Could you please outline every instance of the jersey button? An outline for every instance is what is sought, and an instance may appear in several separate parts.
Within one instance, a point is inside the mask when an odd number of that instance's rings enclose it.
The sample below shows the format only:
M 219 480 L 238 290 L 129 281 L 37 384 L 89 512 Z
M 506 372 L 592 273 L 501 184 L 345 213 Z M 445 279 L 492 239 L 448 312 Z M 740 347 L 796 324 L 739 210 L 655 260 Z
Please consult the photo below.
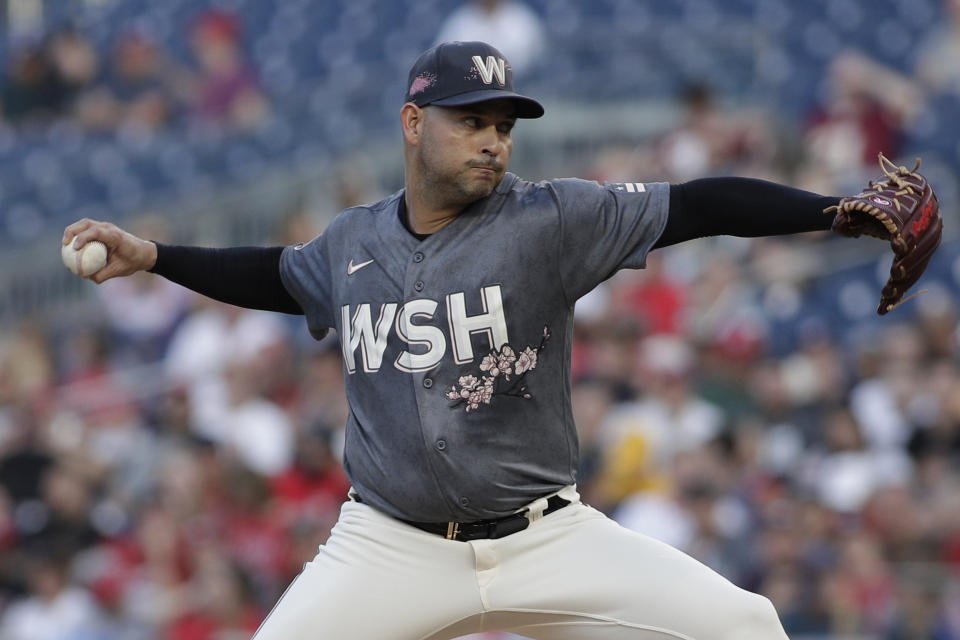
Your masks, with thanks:
M 418 251 L 414 254 L 413 259 L 415 263 L 419 263 L 423 261 L 424 257 L 423 253 Z
M 470 502 L 469 498 L 465 497 L 460 497 L 459 500 L 459 504 L 464 507 L 469 506 Z
M 430 389 L 433 385 L 433 380 L 428 377 L 424 379 L 422 383 L 424 388 Z
M 444 439 L 440 439 L 436 441 L 435 446 L 438 451 L 443 451 L 447 448 L 447 444 Z
M 418 292 L 422 291 L 424 287 L 424 285 L 423 281 L 417 280 L 414 285 L 414 289 Z

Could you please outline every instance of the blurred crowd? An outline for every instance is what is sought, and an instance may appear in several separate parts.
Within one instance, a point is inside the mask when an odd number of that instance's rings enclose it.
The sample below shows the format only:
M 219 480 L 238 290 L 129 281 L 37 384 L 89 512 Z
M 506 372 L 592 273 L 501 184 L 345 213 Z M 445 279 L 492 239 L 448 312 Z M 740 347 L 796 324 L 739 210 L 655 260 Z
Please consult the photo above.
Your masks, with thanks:
M 339 352 L 327 344 L 304 350 L 285 318 L 243 311 L 197 298 L 159 278 L 143 275 L 103 286 L 103 317 L 62 327 L 26 325 L 4 337 L 0 409 L 0 492 L 2 613 L 0 635 L 3 639 L 249 638 L 274 600 L 327 536 L 348 486 L 339 464 L 340 432 L 346 416 Z
M 168 126 L 188 126 L 194 123 L 249 129 L 262 121 L 268 112 L 268 103 L 254 69 L 245 57 L 240 20 L 226 10 L 212 9 L 195 14 L 183 37 L 189 44 L 190 59 L 178 60 L 145 28 L 130 28 L 118 34 L 108 51 L 99 51 L 84 32 L 66 25 L 42 36 L 23 37 L 14 47 L 4 75 L 0 101 L 0 121 L 21 128 L 48 126 L 59 120 L 68 120 L 91 132 L 131 129 L 152 130 Z
M 658 266 L 651 271 L 627 274 L 612 285 L 611 301 L 597 317 L 581 323 L 577 351 L 576 413 L 583 436 L 583 477 L 587 498 L 626 525 L 685 550 L 742 586 L 770 597 L 792 637 L 808 634 L 857 635 L 887 639 L 960 638 L 960 576 L 956 553 L 960 533 L 957 457 L 960 452 L 959 377 L 956 364 L 957 314 L 953 304 L 931 301 L 914 323 L 891 322 L 860 345 L 841 346 L 827 327 L 810 324 L 796 350 L 774 357 L 765 351 L 763 323 L 735 314 L 753 299 L 753 284 L 739 266 L 705 247 L 704 270 L 691 280 L 672 278 Z
M 790 350 L 773 349 L 769 292 L 774 284 L 796 292 L 823 268 L 808 249 L 831 241 L 826 233 L 797 239 L 704 239 L 652 253 L 647 270 L 617 274 L 578 304 L 572 380 L 575 417 L 581 437 L 580 489 L 586 501 L 636 530 L 674 545 L 774 603 L 791 637 L 858 637 L 882 640 L 960 640 L 960 311 L 954 299 L 936 294 L 918 297 L 915 316 L 899 311 L 855 341 L 812 317 Z M 280 594 L 329 534 L 349 485 L 340 466 L 346 414 L 340 351 L 334 336 L 314 343 L 297 317 L 242 310 L 200 298 L 158 277 L 141 274 L 97 287 L 97 303 L 63 316 L 34 317 L 0 329 L 0 640 L 229 640 L 249 638 Z M 748 108 L 729 109 L 704 83 L 690 83 L 676 99 L 679 121 L 646 143 L 606 144 L 590 158 L 581 175 L 611 182 L 688 179 L 725 173 L 776 179 L 824 193 L 856 192 L 875 171 L 878 150 L 896 158 L 906 131 L 922 118 L 923 94 L 954 90 L 960 56 L 943 57 L 960 39 L 960 1 L 950 0 L 954 18 L 931 42 L 914 78 L 904 78 L 860 53 L 844 52 L 834 58 L 819 108 L 791 127 L 798 139 L 789 141 L 770 113 Z M 118 127 L 153 128 L 203 122 L 246 128 L 264 118 L 270 104 L 243 52 L 241 27 L 233 17 L 219 10 L 198 14 L 187 35 L 194 60 L 177 62 L 144 32 L 125 32 L 106 61 L 78 31 L 66 29 L 19 49 L 10 63 L 0 98 L 1 119 L 17 127 L 45 126 L 66 117 L 93 131 Z M 532 65 L 543 52 L 542 32 L 520 2 L 477 2 L 450 17 L 440 33 L 461 34 L 464 23 L 482 24 L 496 34 L 500 10 L 527 27 L 514 57 Z M 280 220 L 273 244 L 310 240 L 329 212 L 306 211 Z M 163 220 L 141 216 L 130 230 L 159 241 L 170 232 Z M 881 77 L 891 91 L 875 93 Z M 772 298 L 780 306 L 797 297 Z

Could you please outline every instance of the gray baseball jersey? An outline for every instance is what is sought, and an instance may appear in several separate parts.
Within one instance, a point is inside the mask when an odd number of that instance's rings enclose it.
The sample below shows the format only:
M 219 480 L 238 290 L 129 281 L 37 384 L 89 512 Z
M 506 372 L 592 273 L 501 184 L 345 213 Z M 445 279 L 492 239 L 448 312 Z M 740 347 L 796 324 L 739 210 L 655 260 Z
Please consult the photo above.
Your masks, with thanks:
M 393 516 L 414 521 L 468 521 L 506 516 L 536 498 L 575 482 L 579 448 L 570 401 L 570 359 L 575 301 L 621 268 L 640 268 L 666 223 L 670 187 L 665 183 L 599 184 L 574 178 L 532 183 L 507 173 L 492 195 L 470 205 L 452 222 L 421 242 L 406 230 L 398 216 L 403 190 L 376 204 L 344 210 L 314 241 L 283 250 L 280 277 L 303 309 L 313 336 L 320 337 L 331 327 L 337 330 L 342 348 L 350 413 L 346 429 L 345 470 L 363 501 Z

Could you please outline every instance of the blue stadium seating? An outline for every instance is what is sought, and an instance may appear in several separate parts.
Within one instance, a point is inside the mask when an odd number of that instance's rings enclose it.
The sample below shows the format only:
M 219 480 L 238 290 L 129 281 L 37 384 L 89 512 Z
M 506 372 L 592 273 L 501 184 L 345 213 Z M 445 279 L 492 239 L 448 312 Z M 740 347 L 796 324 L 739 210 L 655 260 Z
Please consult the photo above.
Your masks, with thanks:
M 0 130 L 0 165 L 5 177 L 0 193 L 0 244 L 40 231 L 31 219 L 55 226 L 75 217 L 77 208 L 106 211 L 115 219 L 164 194 L 188 191 L 193 184 L 229 184 L 250 179 L 260 170 L 324 148 L 331 153 L 346 151 L 371 136 L 391 134 L 407 68 L 417 52 L 430 45 L 442 19 L 462 0 L 331 0 L 320 2 L 312 0 L 116 0 L 93 3 L 47 2 L 47 26 L 77 25 L 105 55 L 125 30 L 138 27 L 154 34 L 173 57 L 190 62 L 187 35 L 193 16 L 206 7 L 220 7 L 236 12 L 243 22 L 246 47 L 275 106 L 275 117 L 260 133 L 198 137 L 187 131 L 173 130 L 141 138 L 124 134 L 93 136 L 61 125 L 48 132 Z M 885 63 L 906 70 L 918 42 L 940 18 L 938 0 L 648 0 L 527 0 L 544 19 L 551 42 L 551 64 L 540 65 L 524 80 L 542 96 L 588 101 L 650 98 L 676 94 L 688 81 L 707 79 L 719 94 L 768 105 L 786 116 L 800 117 L 815 103 L 826 63 L 843 47 L 861 48 Z M 960 168 L 956 113 L 960 112 L 960 97 L 945 97 L 930 103 L 928 116 L 908 132 L 907 149 L 933 156 L 941 166 Z

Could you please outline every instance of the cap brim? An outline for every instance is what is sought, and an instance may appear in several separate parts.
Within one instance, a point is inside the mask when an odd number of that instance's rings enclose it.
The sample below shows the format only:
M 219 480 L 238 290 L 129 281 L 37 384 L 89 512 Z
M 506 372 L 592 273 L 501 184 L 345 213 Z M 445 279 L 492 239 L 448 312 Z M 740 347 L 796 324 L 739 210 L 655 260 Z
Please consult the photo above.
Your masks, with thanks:
M 533 99 L 511 91 L 493 89 L 468 92 L 430 102 L 430 104 L 441 106 L 460 106 L 498 99 L 512 99 L 516 105 L 516 118 L 538 118 L 544 115 L 544 108 L 540 103 Z

